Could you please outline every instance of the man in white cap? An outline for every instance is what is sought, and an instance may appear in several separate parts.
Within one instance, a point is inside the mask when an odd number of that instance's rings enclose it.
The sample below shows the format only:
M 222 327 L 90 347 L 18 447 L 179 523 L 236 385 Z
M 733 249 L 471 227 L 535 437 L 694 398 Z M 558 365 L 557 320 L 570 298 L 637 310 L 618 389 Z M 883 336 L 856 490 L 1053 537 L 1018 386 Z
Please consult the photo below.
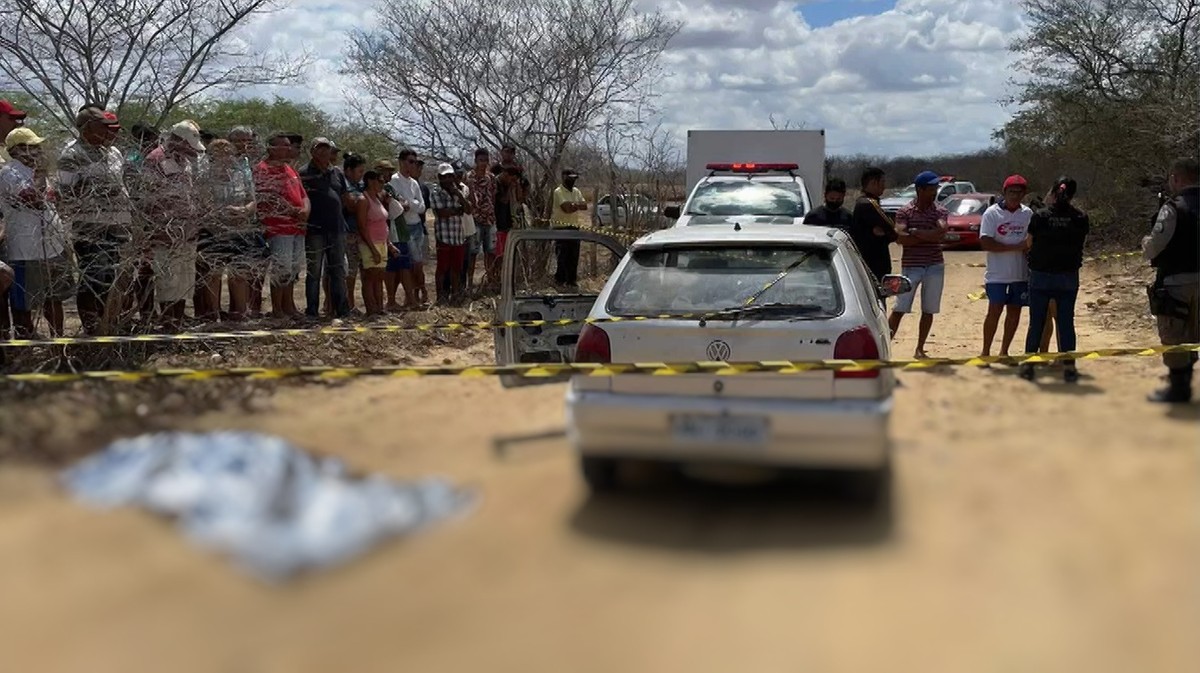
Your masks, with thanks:
M 196 275 L 197 243 L 200 220 L 195 188 L 196 160 L 204 150 L 198 126 L 192 121 L 183 121 L 172 126 L 160 145 L 146 157 L 148 192 L 144 210 L 150 222 L 151 264 L 154 276 L 154 292 L 166 329 L 182 329 L 184 320 L 186 299 L 193 294 Z
M 430 188 L 430 208 L 435 214 L 435 237 L 437 249 L 435 284 L 439 292 L 438 303 L 444 305 L 451 304 L 461 299 L 463 288 L 462 270 L 465 263 L 467 238 L 463 220 L 464 216 L 472 214 L 472 205 L 463 190 L 454 168 L 450 163 L 442 163 L 437 166 L 438 183 Z
M 63 302 L 75 292 L 73 273 L 66 254 L 66 232 L 53 206 L 41 146 L 44 140 L 29 128 L 19 127 L 8 133 L 4 145 L 13 160 L 0 167 L 0 211 L 4 213 L 8 243 L 7 257 L 13 272 L 13 282 L 10 294 L 16 335 L 21 338 L 32 338 L 34 334 L 34 311 L 43 310 L 52 336 L 63 334 Z

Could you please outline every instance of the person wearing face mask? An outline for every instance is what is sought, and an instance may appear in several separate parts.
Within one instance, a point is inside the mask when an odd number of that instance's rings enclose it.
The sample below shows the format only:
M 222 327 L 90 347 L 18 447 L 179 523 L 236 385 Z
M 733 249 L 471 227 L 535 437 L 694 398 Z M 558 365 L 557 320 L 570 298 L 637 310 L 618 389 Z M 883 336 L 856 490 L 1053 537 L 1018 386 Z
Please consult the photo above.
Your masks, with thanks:
M 562 183 L 553 193 L 553 221 L 555 228 L 576 230 L 586 225 L 586 212 L 588 205 L 582 191 L 575 186 L 580 174 L 570 168 L 562 171 Z M 578 241 L 562 241 L 557 244 L 557 260 L 555 278 L 558 284 L 570 287 L 577 286 L 580 245 Z
M 845 181 L 839 178 L 831 178 L 826 183 L 824 196 L 825 200 L 823 205 L 807 213 L 803 221 L 804 224 L 837 228 L 848 232 L 852 219 L 852 215 L 844 206 L 847 188 Z

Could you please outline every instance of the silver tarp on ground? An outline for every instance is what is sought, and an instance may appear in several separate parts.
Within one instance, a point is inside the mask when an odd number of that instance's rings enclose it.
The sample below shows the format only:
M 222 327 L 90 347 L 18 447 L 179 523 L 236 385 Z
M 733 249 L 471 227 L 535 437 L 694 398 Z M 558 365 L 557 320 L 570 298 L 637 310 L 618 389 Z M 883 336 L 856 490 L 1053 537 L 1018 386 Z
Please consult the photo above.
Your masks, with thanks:
M 464 510 L 473 498 L 468 492 L 438 478 L 398 481 L 376 476 L 351 478 L 340 461 L 310 456 L 280 438 L 250 432 L 218 432 L 210 433 L 162 433 L 120 440 L 62 473 L 62 482 L 78 500 L 96 507 L 141 506 L 160 514 L 176 517 L 181 530 L 196 544 L 230 555 L 238 565 L 267 580 L 282 580 L 302 570 L 333 566 L 361 554 L 385 538 L 410 533 Z

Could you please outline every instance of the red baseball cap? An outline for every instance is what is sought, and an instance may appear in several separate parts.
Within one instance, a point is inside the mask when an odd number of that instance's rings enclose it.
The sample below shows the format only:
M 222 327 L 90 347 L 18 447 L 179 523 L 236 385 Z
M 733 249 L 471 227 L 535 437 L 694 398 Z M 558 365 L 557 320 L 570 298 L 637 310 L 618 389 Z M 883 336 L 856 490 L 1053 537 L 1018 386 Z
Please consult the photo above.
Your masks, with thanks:
M 8 100 L 0 100 L 0 114 L 11 117 L 15 119 L 22 120 L 26 118 L 27 113 L 14 107 Z
M 1003 182 L 1003 189 L 1007 190 L 1014 187 L 1017 187 L 1028 190 L 1028 184 L 1025 178 L 1020 175 L 1011 175 Z

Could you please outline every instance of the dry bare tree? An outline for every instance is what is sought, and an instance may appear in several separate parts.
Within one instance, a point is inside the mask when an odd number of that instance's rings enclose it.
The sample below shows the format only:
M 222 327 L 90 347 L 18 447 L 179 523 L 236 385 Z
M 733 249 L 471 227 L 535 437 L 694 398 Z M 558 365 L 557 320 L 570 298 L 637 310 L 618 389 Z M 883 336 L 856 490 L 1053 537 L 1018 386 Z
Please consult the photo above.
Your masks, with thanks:
M 11 79 L 64 127 L 71 127 L 76 110 L 87 102 L 121 110 L 132 103 L 151 112 L 154 124 L 161 124 L 175 107 L 208 92 L 237 87 L 293 81 L 300 76 L 306 57 L 277 57 L 259 53 L 235 34 L 252 17 L 276 10 L 276 0 L 7 0 L 0 12 L 0 80 Z
M 1031 30 L 1012 46 L 1029 78 L 1021 84 L 1013 102 L 1021 107 L 998 136 L 1026 169 L 1050 180 L 1055 172 L 1070 171 L 1080 177 L 1081 195 L 1092 208 L 1094 221 L 1117 226 L 1098 228 L 1101 235 L 1123 230 L 1130 241 L 1143 231 L 1146 217 L 1153 210 L 1152 193 L 1143 187 L 1162 174 L 1173 156 L 1196 153 L 1200 138 L 1200 0 L 1024 0 Z
M 662 75 L 660 55 L 681 26 L 658 13 L 642 14 L 632 0 L 386 0 L 378 8 L 378 21 L 369 29 L 352 34 L 345 70 L 354 80 L 363 100 L 364 115 L 410 145 L 436 156 L 464 156 L 475 144 L 495 147 L 510 143 L 526 156 L 534 186 L 531 196 L 543 207 L 549 181 L 555 179 L 568 146 L 583 134 L 645 100 Z
M 603 161 L 602 171 L 593 182 L 598 188 L 598 194 L 608 193 L 611 201 L 612 221 L 604 223 L 639 230 L 647 230 L 661 225 L 661 209 L 664 203 L 677 200 L 684 183 L 681 146 L 670 130 L 660 122 L 655 124 L 643 123 L 626 123 L 606 124 L 597 132 L 590 134 L 589 144 L 596 148 Z M 639 196 L 659 207 L 657 214 L 633 207 Z M 623 218 L 618 217 L 618 207 L 622 203 L 626 208 Z

